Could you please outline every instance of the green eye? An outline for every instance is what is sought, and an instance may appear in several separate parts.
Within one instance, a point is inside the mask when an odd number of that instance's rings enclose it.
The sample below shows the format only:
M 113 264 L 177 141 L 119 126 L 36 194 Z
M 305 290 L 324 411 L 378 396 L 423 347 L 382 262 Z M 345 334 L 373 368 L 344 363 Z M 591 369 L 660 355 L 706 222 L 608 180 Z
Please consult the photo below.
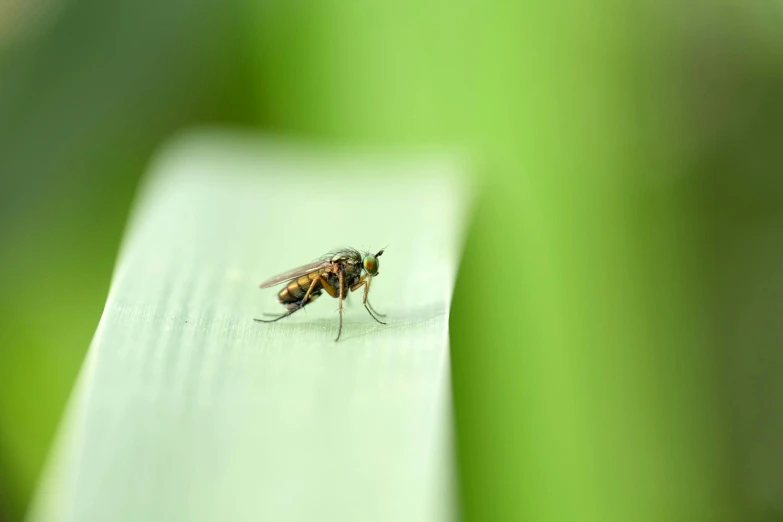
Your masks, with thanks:
M 370 275 L 374 276 L 378 273 L 379 265 L 378 261 L 376 257 L 368 254 L 363 259 L 363 267 Z

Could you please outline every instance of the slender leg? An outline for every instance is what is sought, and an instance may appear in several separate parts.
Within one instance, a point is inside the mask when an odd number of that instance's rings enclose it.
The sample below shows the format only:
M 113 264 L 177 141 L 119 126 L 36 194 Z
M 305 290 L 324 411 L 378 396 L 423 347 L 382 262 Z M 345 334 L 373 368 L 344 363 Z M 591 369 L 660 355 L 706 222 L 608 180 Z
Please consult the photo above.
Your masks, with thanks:
M 367 277 L 367 279 L 365 285 L 363 296 L 363 303 L 367 308 L 367 303 L 369 291 L 371 286 L 372 277 Z
M 369 277 L 367 281 L 367 282 L 364 299 L 367 306 L 374 314 L 380 317 L 385 317 L 385 314 L 382 314 L 378 313 L 370 303 L 368 299 L 368 296 L 372 279 L 372 277 Z
M 365 287 L 363 299 L 363 303 L 369 314 L 378 322 L 385 325 L 386 323 L 377 318 L 372 312 L 368 306 L 367 303 L 368 296 L 372 279 L 372 277 L 368 277 L 367 283 Z
M 336 297 L 336 293 L 334 287 L 331 286 L 324 277 L 320 275 L 313 280 L 307 292 L 301 301 L 307 302 L 317 283 L 320 282 L 322 286 L 327 292 L 331 297 Z
M 339 325 L 337 337 L 334 339 L 336 343 L 339 339 L 341 334 L 343 319 L 343 305 L 344 283 L 344 275 L 341 270 L 338 275 L 339 281 Z
M 374 314 L 379 317 L 386 317 L 386 314 L 384 314 L 377 312 L 368 300 L 367 303 L 367 305 Z
M 352 287 L 351 290 L 354 291 L 363 286 L 365 287 L 363 300 L 363 304 L 366 309 L 373 319 L 379 323 L 385 325 L 386 323 L 377 318 L 373 313 L 368 305 L 367 296 L 368 296 L 369 286 L 368 282 L 371 278 L 367 280 L 361 280 Z
M 320 290 L 310 295 L 310 297 L 306 303 L 304 301 L 300 301 L 301 307 L 303 307 L 307 304 L 309 304 L 315 301 L 321 294 Z M 263 312 L 262 315 L 269 317 L 278 317 L 281 315 L 278 313 L 273 313 Z
M 296 308 L 290 310 L 274 319 L 268 320 L 254 318 L 254 321 L 260 322 L 269 323 L 275 322 L 291 315 L 297 311 L 302 309 L 304 306 L 300 301 L 300 305 Z

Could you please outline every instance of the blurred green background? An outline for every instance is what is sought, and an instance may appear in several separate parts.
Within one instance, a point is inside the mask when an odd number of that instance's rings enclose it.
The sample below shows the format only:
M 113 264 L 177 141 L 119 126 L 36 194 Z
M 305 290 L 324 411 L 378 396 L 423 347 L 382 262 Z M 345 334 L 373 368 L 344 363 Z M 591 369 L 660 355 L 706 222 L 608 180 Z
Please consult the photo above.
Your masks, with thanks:
M 454 2 L 227 1 L 1 0 L 0 5 L 0 521 L 21 521 L 76 374 L 99 319 L 135 187 L 155 149 L 176 131 L 198 124 L 224 124 L 345 146 L 443 146 L 467 152 L 481 187 L 456 288 L 451 331 L 461 507 L 466 520 L 783 520 L 783 38 L 783 7 L 771 0 L 730 1 Z

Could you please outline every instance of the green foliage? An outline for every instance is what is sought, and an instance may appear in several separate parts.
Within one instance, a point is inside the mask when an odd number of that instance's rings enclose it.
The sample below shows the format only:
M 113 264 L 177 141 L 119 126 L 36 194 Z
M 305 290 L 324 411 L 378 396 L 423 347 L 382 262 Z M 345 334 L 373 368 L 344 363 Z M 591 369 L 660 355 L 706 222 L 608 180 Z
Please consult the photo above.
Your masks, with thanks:
M 429 159 L 377 159 L 316 153 L 309 148 L 275 145 L 236 134 L 207 133 L 176 141 L 156 163 L 135 207 L 102 316 L 31 520 L 42 521 L 77 520 L 214 520 L 223 516 L 236 520 L 444 520 L 453 509 L 448 346 L 448 310 L 459 252 L 465 198 L 454 162 Z M 390 244 L 384 255 L 384 270 L 374 278 L 370 294 L 374 306 L 387 314 L 385 326 L 375 322 L 361 305 L 361 293 L 348 295 L 342 337 L 336 344 L 338 302 L 325 295 L 290 318 L 266 325 L 252 320 L 266 312 L 282 312 L 274 289 L 258 290 L 259 281 L 313 259 L 343 242 L 366 250 L 369 241 Z M 372 221 L 358 220 L 369 204 L 381 218 Z M 400 185 L 400 173 L 412 177 Z M 438 267 L 425 273 L 418 266 Z
M 462 498 L 466 520 L 638 520 L 763 519 L 780 502 L 781 467 L 769 455 L 783 454 L 777 399 L 781 392 L 778 321 L 783 296 L 778 283 L 780 183 L 780 11 L 764 3 L 586 2 L 337 2 L 168 2 L 160 5 L 91 0 L 72 0 L 59 20 L 32 45 L 4 52 L 0 86 L 0 241 L 0 475 L 12 518 L 19 518 L 40 466 L 66 394 L 101 311 L 115 253 L 135 183 L 151 153 L 171 131 L 194 122 L 219 119 L 329 143 L 459 147 L 471 160 L 481 189 L 457 287 L 452 325 L 453 377 Z

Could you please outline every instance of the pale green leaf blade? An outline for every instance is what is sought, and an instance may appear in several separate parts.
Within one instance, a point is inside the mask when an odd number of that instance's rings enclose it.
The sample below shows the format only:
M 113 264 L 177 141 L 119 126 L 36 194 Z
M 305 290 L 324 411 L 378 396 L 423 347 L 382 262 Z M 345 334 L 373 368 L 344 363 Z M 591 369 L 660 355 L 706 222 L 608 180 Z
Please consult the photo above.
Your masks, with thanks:
M 317 152 L 231 134 L 201 133 L 174 142 L 155 163 L 136 205 L 119 258 L 107 303 L 69 408 L 49 469 L 30 516 L 33 521 L 97 521 L 250 520 L 419 521 L 448 520 L 454 517 L 448 341 L 448 312 L 457 264 L 466 204 L 458 164 L 443 157 L 397 158 Z M 281 312 L 273 290 L 260 290 L 257 285 L 266 278 L 343 245 L 376 250 L 388 245 L 370 295 L 375 308 L 388 315 L 388 326 L 373 322 L 355 295 L 346 306 L 344 337 L 336 344 L 337 301 L 326 296 L 292 317 L 270 325 L 252 321 L 264 312 Z

